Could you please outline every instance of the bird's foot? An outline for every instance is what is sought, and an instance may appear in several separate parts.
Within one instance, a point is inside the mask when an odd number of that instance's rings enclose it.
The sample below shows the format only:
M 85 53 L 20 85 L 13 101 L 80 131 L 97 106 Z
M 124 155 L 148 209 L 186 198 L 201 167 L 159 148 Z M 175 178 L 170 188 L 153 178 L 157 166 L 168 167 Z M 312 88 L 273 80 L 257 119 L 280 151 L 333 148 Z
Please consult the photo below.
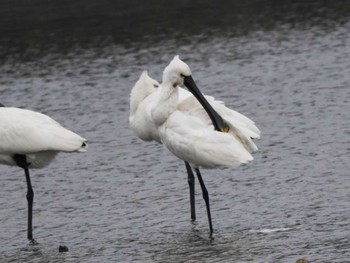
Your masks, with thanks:
M 34 246 L 39 244 L 35 239 L 31 238 L 30 240 L 29 238 L 29 245 L 33 245 Z

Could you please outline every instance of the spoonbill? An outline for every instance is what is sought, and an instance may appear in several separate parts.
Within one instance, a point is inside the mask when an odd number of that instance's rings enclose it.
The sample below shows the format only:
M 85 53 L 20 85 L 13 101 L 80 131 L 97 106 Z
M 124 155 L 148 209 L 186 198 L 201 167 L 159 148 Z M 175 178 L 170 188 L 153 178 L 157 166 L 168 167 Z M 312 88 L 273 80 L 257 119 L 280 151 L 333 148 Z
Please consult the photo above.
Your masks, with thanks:
M 156 93 L 157 89 L 160 85 L 157 81 L 153 79 L 148 75 L 147 71 L 143 71 L 137 82 L 135 84 L 130 94 L 130 109 L 129 120 L 130 126 L 136 136 L 137 136 L 144 141 L 155 141 L 161 143 L 160 137 L 156 125 L 152 121 L 151 117 L 149 113 L 149 109 L 156 97 Z
M 206 205 L 211 237 L 213 232 L 209 201 L 209 195 L 201 175 L 199 168 L 214 168 L 236 166 L 252 160 L 251 153 L 258 150 L 252 139 L 260 137 L 260 131 L 250 119 L 241 114 L 226 107 L 224 103 L 209 96 L 203 96 L 197 87 L 191 75 L 191 71 L 188 65 L 175 56 L 163 73 L 162 85 L 155 91 L 147 88 L 146 81 L 141 78 L 135 85 L 133 91 L 143 87 L 146 100 L 142 100 L 143 104 L 142 110 L 147 127 L 152 127 L 157 139 L 152 139 L 162 143 L 176 156 L 185 161 L 187 170 L 190 188 L 191 218 L 194 213 L 194 182 L 190 184 L 192 167 L 195 171 L 198 178 Z M 184 84 L 190 92 L 178 87 Z
M 18 166 L 24 170 L 27 186 L 28 218 L 27 233 L 27 237 L 32 243 L 36 243 L 33 237 L 32 224 L 32 217 L 34 193 L 32 187 L 29 171 L 30 168 L 42 168 L 48 165 L 55 157 L 60 152 L 86 152 L 87 147 L 87 143 L 86 139 L 63 127 L 57 122 L 48 116 L 41 113 L 29 110 L 12 107 L 0 107 L 0 164 L 12 166 Z

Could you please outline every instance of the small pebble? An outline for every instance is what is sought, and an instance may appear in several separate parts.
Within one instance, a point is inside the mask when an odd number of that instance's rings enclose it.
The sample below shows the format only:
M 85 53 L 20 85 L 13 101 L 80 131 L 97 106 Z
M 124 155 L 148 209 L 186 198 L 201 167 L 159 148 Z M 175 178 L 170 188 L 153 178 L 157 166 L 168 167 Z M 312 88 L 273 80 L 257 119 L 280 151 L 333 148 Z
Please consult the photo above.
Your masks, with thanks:
M 299 259 L 295 262 L 298 263 L 310 263 L 308 260 L 304 259 Z
M 59 247 L 59 252 L 68 252 L 69 250 L 67 246 L 61 245 Z

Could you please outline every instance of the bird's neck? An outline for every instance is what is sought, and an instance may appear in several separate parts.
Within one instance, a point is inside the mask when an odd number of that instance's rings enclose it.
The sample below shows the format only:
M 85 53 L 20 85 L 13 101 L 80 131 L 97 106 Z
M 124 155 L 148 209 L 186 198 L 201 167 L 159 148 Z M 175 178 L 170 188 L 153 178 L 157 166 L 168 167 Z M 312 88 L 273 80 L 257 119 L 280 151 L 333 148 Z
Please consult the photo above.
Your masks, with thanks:
M 147 91 L 143 86 L 139 87 L 135 86 L 131 92 L 130 97 L 130 114 L 134 114 L 136 111 L 140 103 L 149 95 Z
M 179 93 L 178 87 L 173 87 L 171 83 L 163 83 L 159 90 L 157 102 L 156 102 L 152 111 L 152 118 L 156 125 L 162 125 L 175 110 L 177 106 Z

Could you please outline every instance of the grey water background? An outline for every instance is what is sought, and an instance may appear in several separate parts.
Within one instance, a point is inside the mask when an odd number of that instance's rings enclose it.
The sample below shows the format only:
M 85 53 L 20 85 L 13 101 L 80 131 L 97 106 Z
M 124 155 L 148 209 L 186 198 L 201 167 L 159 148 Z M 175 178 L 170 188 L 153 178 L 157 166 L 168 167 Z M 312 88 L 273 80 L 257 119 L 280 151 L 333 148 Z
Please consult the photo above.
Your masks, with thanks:
M 350 179 L 349 175 L 350 133 L 350 8 L 347 1 L 181 1 L 175 3 L 168 1 L 47 1 L 33 0 L 30 5 L 25 1 L 1 1 L 0 76 L 0 102 L 8 106 L 28 108 L 45 113 L 90 140 L 87 154 L 61 154 L 48 168 L 31 171 L 34 190 L 34 236 L 40 245 L 29 245 L 26 236 L 26 186 L 23 171 L 18 168 L 1 166 L 0 217 L 0 262 L 293 262 L 303 257 L 313 262 L 350 262 Z M 213 241 L 209 239 L 206 213 L 198 182 L 196 190 L 197 223 L 190 222 L 187 176 L 183 162 L 172 156 L 159 144 L 142 142 L 134 136 L 128 125 L 130 90 L 143 70 L 148 70 L 150 75 L 160 80 L 163 69 L 176 53 L 190 65 L 195 80 L 203 92 L 224 101 L 226 105 L 246 115 L 255 121 L 262 132 L 262 139 L 256 142 L 260 150 L 250 164 L 234 169 L 202 171 L 210 196 L 215 235 Z M 67 245 L 68 253 L 58 253 L 58 245 Z

